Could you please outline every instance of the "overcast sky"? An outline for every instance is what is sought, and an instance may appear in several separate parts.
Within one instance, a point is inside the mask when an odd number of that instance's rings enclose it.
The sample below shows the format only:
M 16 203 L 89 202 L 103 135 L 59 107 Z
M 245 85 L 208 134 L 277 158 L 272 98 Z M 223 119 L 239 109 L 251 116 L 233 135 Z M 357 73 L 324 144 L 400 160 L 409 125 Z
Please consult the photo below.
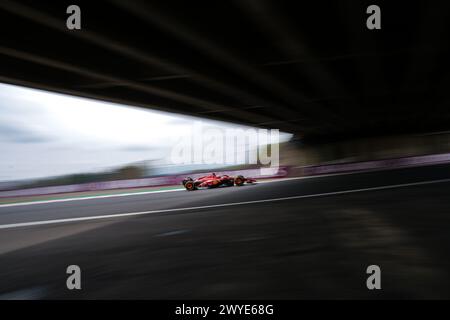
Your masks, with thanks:
M 168 158 L 170 147 L 191 128 L 193 118 L 75 97 L 4 84 L 0 84 L 0 181 L 34 178 L 86 172 L 95 172 L 137 161 Z M 210 126 L 221 128 L 235 127 L 236 126 L 220 122 L 204 121 Z

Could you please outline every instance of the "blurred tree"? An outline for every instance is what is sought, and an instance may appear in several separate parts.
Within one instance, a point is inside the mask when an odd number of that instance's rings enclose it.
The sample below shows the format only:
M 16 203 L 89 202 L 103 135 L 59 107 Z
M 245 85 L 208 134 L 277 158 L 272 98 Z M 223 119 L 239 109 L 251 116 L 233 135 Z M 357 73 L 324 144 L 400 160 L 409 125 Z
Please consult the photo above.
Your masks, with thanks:
M 145 172 L 144 171 L 142 167 L 133 165 L 129 165 L 131 166 L 126 166 L 121 168 L 116 171 L 115 175 L 115 179 L 135 179 L 143 177 Z

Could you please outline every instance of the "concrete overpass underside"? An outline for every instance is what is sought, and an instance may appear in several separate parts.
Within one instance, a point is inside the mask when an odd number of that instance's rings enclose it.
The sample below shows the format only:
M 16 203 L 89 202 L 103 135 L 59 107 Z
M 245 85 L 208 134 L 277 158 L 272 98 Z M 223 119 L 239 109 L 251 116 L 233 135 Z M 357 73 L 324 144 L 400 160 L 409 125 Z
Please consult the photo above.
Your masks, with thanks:
M 19 1 L 1 0 L 0 5 L 1 40 L 0 47 L 0 82 L 15 84 L 153 109 L 268 128 L 278 128 L 311 142 L 336 140 L 341 138 L 448 130 L 450 117 L 448 90 L 450 79 L 448 58 L 450 22 L 447 18 L 450 5 L 423 1 L 408 4 L 377 1 L 382 13 L 382 30 L 368 30 L 366 25 L 368 1 L 294 1 L 290 2 L 268 1 L 147 1 L 75 1 L 81 8 L 82 30 L 68 30 L 66 26 L 66 9 L 74 1 Z

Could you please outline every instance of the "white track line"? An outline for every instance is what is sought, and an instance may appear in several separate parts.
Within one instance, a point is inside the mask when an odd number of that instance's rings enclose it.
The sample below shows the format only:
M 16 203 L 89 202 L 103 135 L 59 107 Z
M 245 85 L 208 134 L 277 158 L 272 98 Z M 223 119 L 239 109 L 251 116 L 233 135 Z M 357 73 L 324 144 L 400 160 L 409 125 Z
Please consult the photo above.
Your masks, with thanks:
M 412 183 L 375 187 L 340 191 L 307 195 L 303 195 L 287 197 L 268 199 L 250 201 L 220 204 L 203 206 L 180 208 L 167 209 L 137 212 L 125 213 L 106 215 L 82 217 L 62 219 L 37 221 L 0 225 L 0 229 L 9 229 L 23 227 L 44 225 L 66 223 L 84 221 L 105 219 L 127 217 L 160 213 L 179 212 L 184 211 L 199 210 L 213 208 L 226 207 L 251 204 L 275 202 L 298 199 L 310 198 L 355 193 L 361 192 L 381 190 L 398 188 L 415 186 L 432 184 L 450 182 L 450 179 L 443 179 L 441 180 L 436 180 Z
M 181 191 L 186 190 L 183 188 L 178 188 L 180 189 L 158 190 L 153 191 L 133 192 L 123 193 L 103 195 L 89 196 L 82 196 L 74 198 L 67 198 L 48 200 L 41 200 L 26 202 L 9 203 L 5 204 L 0 204 L 0 208 L 5 207 L 24 206 L 31 205 L 44 204 L 61 202 L 76 201 L 96 199 L 106 198 L 130 196 L 143 195 L 155 193 L 161 193 Z

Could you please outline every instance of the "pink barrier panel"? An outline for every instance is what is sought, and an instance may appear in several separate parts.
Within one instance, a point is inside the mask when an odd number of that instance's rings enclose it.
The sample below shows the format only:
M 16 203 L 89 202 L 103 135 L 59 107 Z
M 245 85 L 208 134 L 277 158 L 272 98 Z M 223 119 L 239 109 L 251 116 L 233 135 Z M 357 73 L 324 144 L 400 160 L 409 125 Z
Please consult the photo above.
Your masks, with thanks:
M 175 175 L 169 176 L 155 177 L 140 179 L 109 181 L 84 184 L 44 187 L 18 190 L 4 191 L 0 191 L 0 198 L 21 196 L 44 195 L 50 194 L 89 191 L 109 190 L 127 188 L 175 185 L 179 184 L 188 175 Z M 351 171 L 356 171 L 387 168 L 393 168 L 416 165 L 431 164 L 450 162 L 450 153 L 446 154 L 430 155 L 402 158 L 350 163 L 303 167 L 303 174 L 304 176 L 332 173 Z M 227 174 L 231 176 L 241 175 L 252 178 L 274 178 L 286 176 L 288 173 L 288 167 L 281 167 L 271 172 L 269 170 L 264 172 L 260 169 L 253 169 L 230 171 L 225 171 L 215 172 L 219 175 Z M 195 178 L 209 174 L 209 172 L 191 174 L 190 177 Z
M 158 186 L 178 185 L 188 174 L 184 175 L 164 176 L 140 179 L 109 181 L 84 184 L 44 187 L 18 190 L 4 191 L 0 191 L 0 198 L 11 197 L 41 195 L 87 191 L 111 190 L 115 189 L 145 187 Z M 407 166 L 430 164 L 434 164 L 450 162 L 450 153 L 445 154 L 431 155 L 392 159 L 350 163 L 303 167 L 303 175 L 308 176 L 313 175 L 342 172 L 368 170 L 386 168 L 395 168 Z M 288 173 L 288 167 L 281 167 L 271 172 L 269 170 L 253 169 L 230 171 L 225 171 L 215 172 L 219 175 L 227 174 L 231 176 L 242 175 L 247 177 L 259 179 L 264 178 L 277 178 L 286 176 Z M 190 175 L 193 179 L 211 173 L 209 172 L 203 172 Z
M 182 180 L 189 175 L 176 175 L 172 176 L 164 176 L 139 179 L 121 180 L 100 182 L 81 184 L 57 186 L 33 188 L 7 191 L 0 191 L 0 198 L 11 197 L 25 196 L 44 195 L 62 193 L 89 191 L 94 191 L 120 189 L 130 188 L 163 186 L 176 185 L 181 184 Z M 273 170 L 266 170 L 262 172 L 260 169 L 255 169 L 215 172 L 219 175 L 227 174 L 231 176 L 241 175 L 252 178 L 273 178 L 282 177 L 287 175 L 287 167 L 280 167 Z M 203 172 L 190 175 L 193 178 L 195 178 L 209 174 L 211 172 Z
M 440 154 L 436 155 L 430 155 L 413 157 L 381 160 L 362 162 L 338 164 L 306 167 L 303 168 L 303 174 L 307 176 L 309 175 L 313 175 L 351 171 L 369 170 L 383 168 L 396 168 L 406 166 L 430 164 L 435 164 L 449 162 L 450 160 L 450 154 Z

